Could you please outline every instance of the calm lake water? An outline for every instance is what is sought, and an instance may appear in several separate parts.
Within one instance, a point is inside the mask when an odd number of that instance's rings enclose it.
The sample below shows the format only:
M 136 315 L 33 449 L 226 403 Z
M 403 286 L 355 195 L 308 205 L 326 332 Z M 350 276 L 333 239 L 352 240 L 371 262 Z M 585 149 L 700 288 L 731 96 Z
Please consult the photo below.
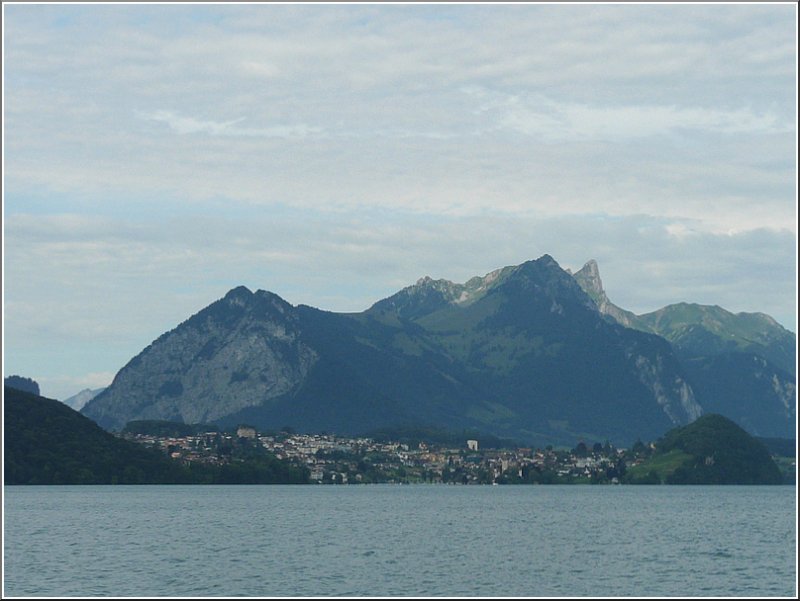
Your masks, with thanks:
M 796 487 L 526 486 L 367 485 L 363 486 L 96 486 L 4 487 L 4 596 L 669 596 L 792 596 L 796 595 Z

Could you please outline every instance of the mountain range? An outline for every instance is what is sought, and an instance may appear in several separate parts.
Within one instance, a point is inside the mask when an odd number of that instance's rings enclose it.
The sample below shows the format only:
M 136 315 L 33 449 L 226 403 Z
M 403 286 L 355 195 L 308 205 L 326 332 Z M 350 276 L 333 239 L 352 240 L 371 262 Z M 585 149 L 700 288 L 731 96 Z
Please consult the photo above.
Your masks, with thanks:
M 613 305 L 604 292 L 596 262 L 590 261 L 575 275 L 561 268 L 551 256 L 477 276 L 462 284 L 426 277 L 359 313 L 334 313 L 303 305 L 293 306 L 271 292 L 238 287 L 157 339 L 121 369 L 110 386 L 87 403 L 81 411 L 107 429 L 120 429 L 130 420 L 151 419 L 224 424 L 249 423 L 263 429 L 291 426 L 301 430 L 359 434 L 383 427 L 432 426 L 451 430 L 470 429 L 538 444 L 573 444 L 577 439 L 614 441 L 619 445 L 656 437 L 707 412 L 726 414 L 750 432 L 762 436 L 793 437 L 796 411 L 794 335 L 763 314 L 732 314 L 718 307 L 675 304 L 653 313 L 638 316 Z

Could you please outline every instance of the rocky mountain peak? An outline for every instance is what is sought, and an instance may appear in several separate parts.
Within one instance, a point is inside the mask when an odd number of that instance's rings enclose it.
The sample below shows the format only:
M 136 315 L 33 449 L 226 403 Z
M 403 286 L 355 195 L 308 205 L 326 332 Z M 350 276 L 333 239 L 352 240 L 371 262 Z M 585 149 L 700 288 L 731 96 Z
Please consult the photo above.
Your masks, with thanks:
M 278 315 L 287 315 L 293 312 L 293 306 L 275 293 L 260 289 L 253 292 L 243 285 L 232 289 L 219 301 L 210 307 L 212 314 L 227 319 L 236 316 L 240 317 L 253 314 L 260 316 L 267 314 Z M 204 316 L 206 312 L 201 312 L 199 316 Z
M 574 274 L 575 279 L 579 282 L 584 290 L 588 293 L 592 293 L 598 297 L 606 298 L 599 272 L 598 264 L 594 259 L 590 259 L 578 272 Z
M 232 289 L 224 296 L 223 300 L 232 306 L 244 306 L 249 302 L 253 295 L 253 294 L 246 286 L 239 286 Z
M 376 312 L 391 311 L 404 318 L 418 318 L 451 305 L 465 307 L 478 301 L 490 292 L 506 285 L 531 291 L 535 289 L 541 293 L 546 289 L 549 294 L 557 296 L 564 293 L 571 294 L 571 289 L 577 289 L 572 280 L 549 254 L 545 254 L 539 258 L 514 266 L 509 266 L 494 270 L 483 276 L 474 276 L 462 284 L 443 279 L 434 279 L 429 276 L 420 277 L 414 285 L 405 288 L 392 296 L 377 302 L 370 310 Z
M 600 275 L 598 263 L 593 259 L 589 259 L 581 269 L 572 276 L 578 284 L 594 302 L 601 313 L 616 322 L 626 326 L 644 330 L 649 330 L 640 324 L 636 315 L 613 304 L 606 295 Z
M 452 291 L 457 285 L 450 281 L 445 279 L 434 279 L 427 275 L 417 280 L 414 286 L 407 287 L 411 292 L 417 292 L 421 290 L 431 289 L 446 293 L 451 293 Z

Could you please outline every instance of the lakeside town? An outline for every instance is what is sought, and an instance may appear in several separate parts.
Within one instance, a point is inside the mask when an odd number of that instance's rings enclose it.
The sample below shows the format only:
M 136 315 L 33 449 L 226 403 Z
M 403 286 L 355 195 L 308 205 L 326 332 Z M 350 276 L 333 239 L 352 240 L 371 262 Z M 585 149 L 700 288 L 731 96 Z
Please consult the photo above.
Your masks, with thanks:
M 307 470 L 309 482 L 325 484 L 397 483 L 507 484 L 520 483 L 619 483 L 629 468 L 639 465 L 653 452 L 653 446 L 638 442 L 630 449 L 619 449 L 608 443 L 588 445 L 581 441 L 572 449 L 518 447 L 512 448 L 482 448 L 479 439 L 465 439 L 462 446 L 429 442 L 408 443 L 393 441 L 380 441 L 364 437 L 353 438 L 326 434 L 303 434 L 284 432 L 264 434 L 249 426 L 239 426 L 234 433 L 211 431 L 179 436 L 126 431 L 119 436 L 137 443 L 160 449 L 175 460 L 190 464 L 194 463 L 218 465 L 244 460 L 255 453 L 267 453 Z

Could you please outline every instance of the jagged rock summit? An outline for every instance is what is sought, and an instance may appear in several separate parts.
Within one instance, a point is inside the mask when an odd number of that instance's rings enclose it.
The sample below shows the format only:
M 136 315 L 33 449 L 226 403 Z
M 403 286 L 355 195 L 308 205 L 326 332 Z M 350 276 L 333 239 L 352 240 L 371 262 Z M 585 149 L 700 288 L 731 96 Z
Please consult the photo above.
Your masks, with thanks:
M 673 426 L 687 424 L 703 413 L 684 366 L 669 341 L 651 332 L 631 329 L 610 318 L 596 262 L 572 277 L 548 254 L 538 259 L 471 278 L 462 284 L 425 277 L 360 313 L 337 314 L 302 305 L 294 307 L 273 293 L 238 287 L 153 342 L 119 371 L 111 386 L 86 404 L 82 412 L 108 429 L 121 429 L 129 420 L 154 419 L 224 424 L 249 423 L 265 430 L 290 425 L 300 430 L 362 434 L 378 428 L 400 426 L 433 426 L 456 432 L 466 428 L 536 444 L 574 444 L 576 439 L 615 441 L 620 444 L 655 438 Z
M 413 319 L 450 305 L 467 306 L 481 299 L 494 288 L 501 285 L 515 274 L 521 275 L 526 266 L 534 262 L 530 262 L 517 266 L 509 266 L 495 270 L 483 276 L 476 276 L 461 285 L 445 279 L 434 280 L 429 275 L 419 279 L 414 285 L 407 287 L 395 294 L 374 304 L 368 311 L 375 312 L 394 311 L 399 317 Z M 536 263 L 550 267 L 558 265 L 550 255 L 543 255 Z
M 617 306 L 612 303 L 607 296 L 602 283 L 597 262 L 592 258 L 579 271 L 574 274 L 574 277 L 584 291 L 590 296 L 597 306 L 600 312 L 617 322 L 628 327 L 636 327 L 638 319 L 636 315 Z

